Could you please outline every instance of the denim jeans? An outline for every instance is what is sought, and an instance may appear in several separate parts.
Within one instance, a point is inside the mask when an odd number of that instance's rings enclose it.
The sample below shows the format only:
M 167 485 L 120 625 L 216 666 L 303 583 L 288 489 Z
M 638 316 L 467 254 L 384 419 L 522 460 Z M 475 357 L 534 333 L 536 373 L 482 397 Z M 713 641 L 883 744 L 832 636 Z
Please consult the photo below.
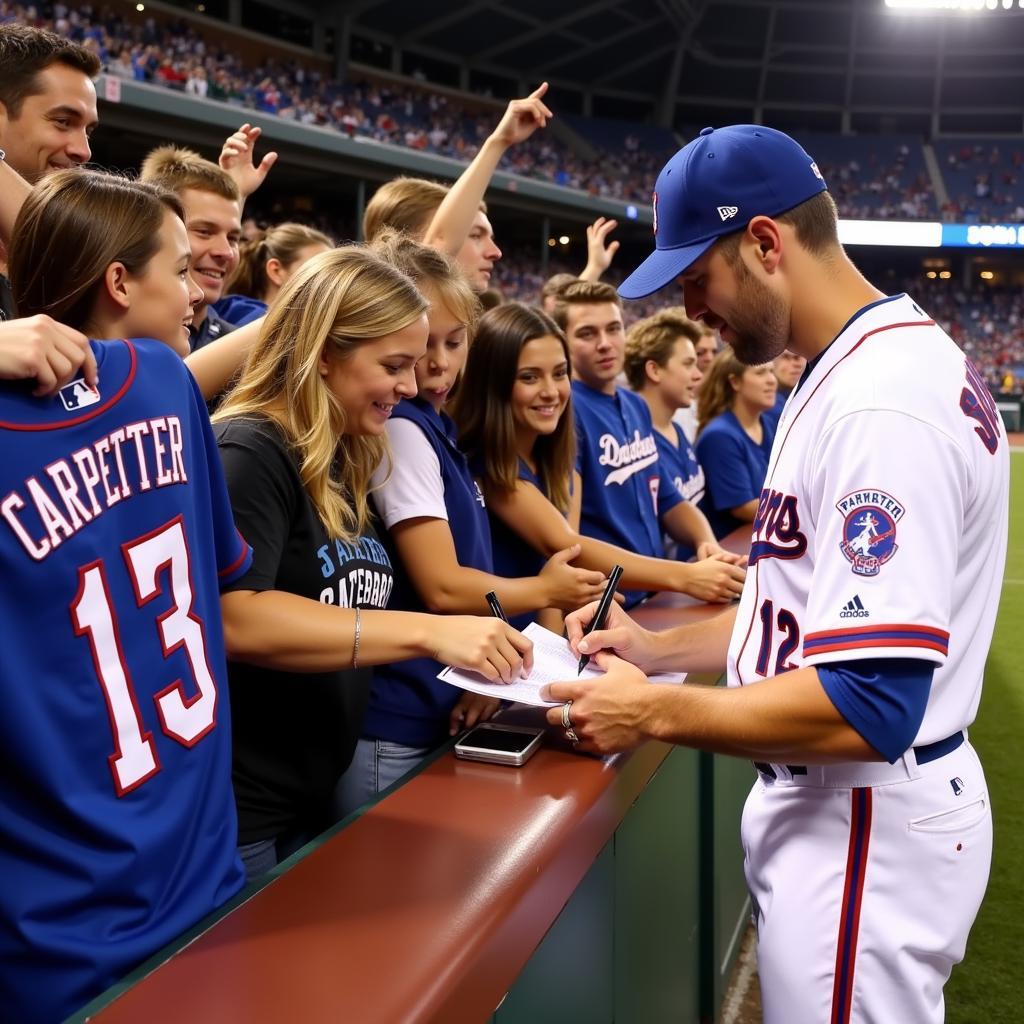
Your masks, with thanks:
M 272 869 L 280 862 L 286 859 L 315 837 L 315 833 L 302 830 L 296 830 L 282 835 L 238 846 L 238 852 L 246 873 L 246 883 L 251 882 Z
M 381 791 L 387 788 L 417 766 L 435 748 L 409 746 L 389 741 L 361 738 L 358 742 L 351 764 L 337 785 L 334 798 L 335 820 L 340 820 L 370 801 Z

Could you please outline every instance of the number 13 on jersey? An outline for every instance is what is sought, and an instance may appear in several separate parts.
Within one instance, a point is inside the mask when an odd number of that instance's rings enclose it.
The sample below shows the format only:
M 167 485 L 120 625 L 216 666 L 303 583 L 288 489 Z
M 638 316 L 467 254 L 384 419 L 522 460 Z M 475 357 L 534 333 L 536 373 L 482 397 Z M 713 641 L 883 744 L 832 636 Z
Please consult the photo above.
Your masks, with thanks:
M 163 732 L 184 747 L 193 747 L 215 724 L 217 689 L 208 661 L 203 623 L 194 613 L 189 555 L 182 516 L 178 516 L 161 527 L 122 546 L 122 553 L 139 609 L 163 593 L 162 579 L 166 570 L 171 599 L 171 607 L 154 618 L 164 659 L 183 648 L 191 667 L 195 692 L 188 697 L 182 679 L 174 680 L 152 696 Z M 108 568 L 101 558 L 78 569 L 78 589 L 70 608 L 75 635 L 88 638 L 96 675 L 106 701 L 114 743 L 109 762 L 118 796 L 126 795 L 161 769 L 153 734 L 144 725 L 131 673 L 124 654 L 118 620 L 108 583 Z M 157 661 L 135 669 L 149 674 L 164 667 L 164 663 Z

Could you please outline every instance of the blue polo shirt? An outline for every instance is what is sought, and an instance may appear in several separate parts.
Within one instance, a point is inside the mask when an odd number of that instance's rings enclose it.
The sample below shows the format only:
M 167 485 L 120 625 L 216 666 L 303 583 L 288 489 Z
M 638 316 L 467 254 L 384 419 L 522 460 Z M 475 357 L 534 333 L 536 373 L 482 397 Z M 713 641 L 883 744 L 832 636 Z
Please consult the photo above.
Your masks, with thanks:
M 762 444 L 756 444 L 747 434 L 732 411 L 728 410 L 712 420 L 697 437 L 696 454 L 705 474 L 705 495 L 699 506 L 707 517 L 717 538 L 722 538 L 743 523 L 728 511 L 759 497 L 766 474 L 776 426 L 764 412 L 760 417 L 763 430 Z
M 581 533 L 645 556 L 663 557 L 661 517 L 684 500 L 659 459 L 658 448 L 648 406 L 641 397 L 623 388 L 608 396 L 574 380 L 572 385 L 573 403 L 577 435 L 577 467 L 582 479 Z M 648 596 L 645 592 L 622 591 L 628 609 Z
M 705 476 L 696 454 L 685 433 L 678 423 L 671 421 L 676 435 L 675 445 L 659 431 L 654 432 L 663 471 L 672 481 L 684 500 L 699 505 L 705 493 Z M 697 553 L 688 544 L 678 543 L 666 536 L 665 543 L 666 554 L 681 561 L 687 561 Z

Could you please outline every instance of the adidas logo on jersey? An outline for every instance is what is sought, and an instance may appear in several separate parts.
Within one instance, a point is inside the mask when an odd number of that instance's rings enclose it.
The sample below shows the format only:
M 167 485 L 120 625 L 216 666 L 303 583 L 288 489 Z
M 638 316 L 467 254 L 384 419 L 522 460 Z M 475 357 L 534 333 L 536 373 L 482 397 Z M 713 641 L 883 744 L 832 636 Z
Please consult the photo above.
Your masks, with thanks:
M 100 401 L 99 390 L 87 384 L 83 379 L 79 378 L 59 389 L 59 396 L 65 410 L 70 411 L 76 411 L 82 408 L 96 404 Z
M 864 618 L 869 617 L 870 613 L 865 608 L 859 596 L 858 594 L 846 604 L 840 613 L 840 618 Z
M 735 216 L 738 212 L 738 206 L 720 206 L 716 208 L 718 213 L 723 222 Z

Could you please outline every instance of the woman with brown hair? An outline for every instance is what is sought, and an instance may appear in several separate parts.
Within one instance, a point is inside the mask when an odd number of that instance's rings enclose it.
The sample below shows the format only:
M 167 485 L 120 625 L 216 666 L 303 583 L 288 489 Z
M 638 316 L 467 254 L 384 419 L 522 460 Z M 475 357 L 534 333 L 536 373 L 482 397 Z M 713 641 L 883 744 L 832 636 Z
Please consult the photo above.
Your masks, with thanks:
M 722 537 L 743 524 L 754 521 L 775 434 L 775 424 L 768 414 L 775 405 L 777 383 L 771 363 L 748 367 L 739 361 L 728 345 L 717 354 L 701 387 L 696 454 L 705 474 L 705 494 L 700 506 L 718 537 Z
M 238 266 L 225 284 L 225 295 L 214 307 L 218 314 L 236 326 L 241 326 L 265 314 L 285 284 L 312 257 L 333 248 L 333 242 L 326 234 L 301 223 L 286 222 L 270 227 L 240 247 Z
M 27 1021 L 63 1019 L 233 896 L 243 884 L 230 773 L 231 740 L 219 591 L 247 570 L 252 553 L 234 527 L 219 459 L 204 405 L 180 357 L 188 348 L 187 325 L 200 294 L 188 275 L 189 248 L 179 200 L 157 188 L 81 169 L 50 174 L 27 198 L 13 229 L 10 277 L 17 307 L 30 319 L 52 319 L 95 338 L 129 339 L 88 342 L 99 376 L 76 375 L 45 397 L 33 397 L 25 383 L 0 383 L 0 607 L 5 649 L 0 669 L 0 806 L 0 1004 L 5 1018 Z
M 336 782 L 351 760 L 365 712 L 373 667 L 422 657 L 474 669 L 494 680 L 511 680 L 529 660 L 530 643 L 505 623 L 489 618 L 385 611 L 393 585 L 392 562 L 376 533 L 369 507 L 370 475 L 389 458 L 384 429 L 401 401 L 416 394 L 415 366 L 427 348 L 427 303 L 407 276 L 364 247 L 346 247 L 316 255 L 293 277 L 268 315 L 259 342 L 214 420 L 236 521 L 255 549 L 253 567 L 223 599 L 235 733 L 234 776 L 242 857 L 251 878 L 267 870 L 335 820 L 330 804 Z
M 641 555 L 579 532 L 582 485 L 575 464 L 575 436 L 569 372 L 570 364 L 568 341 L 559 326 L 539 309 L 511 303 L 484 314 L 479 325 L 454 410 L 460 441 L 481 483 L 491 524 L 495 567 L 522 565 L 527 572 L 550 554 L 570 546 L 579 546 L 573 564 L 607 574 L 616 563 L 624 566 L 623 585 L 640 589 L 692 592 L 702 585 L 711 564 L 707 557 L 721 550 L 715 544 L 701 543 L 701 562 L 687 563 Z

